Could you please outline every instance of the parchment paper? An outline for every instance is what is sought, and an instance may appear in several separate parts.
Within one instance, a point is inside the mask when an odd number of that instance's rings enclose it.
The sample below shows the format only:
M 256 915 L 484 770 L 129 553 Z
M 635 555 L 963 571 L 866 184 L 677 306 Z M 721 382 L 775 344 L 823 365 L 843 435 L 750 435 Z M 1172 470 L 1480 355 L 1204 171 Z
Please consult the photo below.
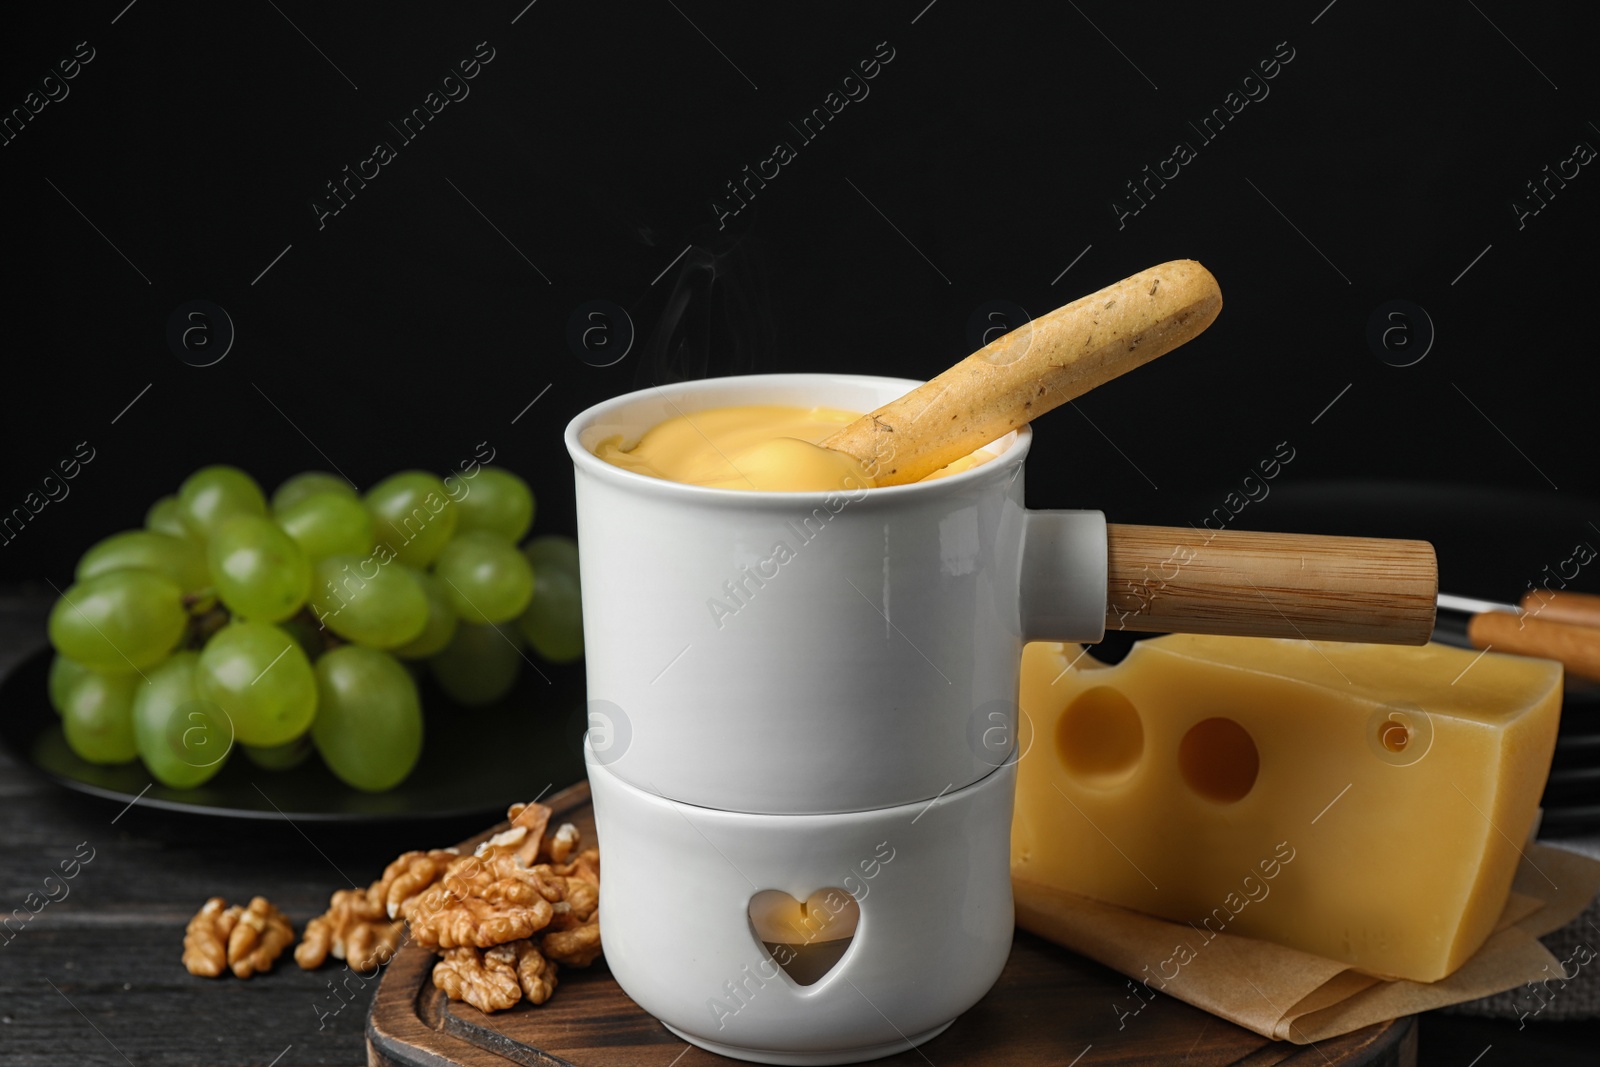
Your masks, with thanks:
M 1124 973 L 1144 985 L 1152 995 L 1168 994 L 1270 1038 L 1305 1044 L 1343 1034 L 1371 1024 L 1483 997 L 1519 986 L 1565 978 L 1561 963 L 1537 938 L 1572 922 L 1600 890 L 1600 861 L 1572 852 L 1533 843 L 1526 847 L 1509 898 L 1495 930 L 1481 948 L 1450 976 L 1433 983 L 1381 979 L 1359 972 L 1347 964 L 1256 939 L 1221 932 L 1208 941 L 1192 927 L 1098 902 L 1024 879 L 1013 878 L 1017 925 Z M 1165 980 L 1157 969 L 1181 944 L 1191 948 L 1175 979 Z

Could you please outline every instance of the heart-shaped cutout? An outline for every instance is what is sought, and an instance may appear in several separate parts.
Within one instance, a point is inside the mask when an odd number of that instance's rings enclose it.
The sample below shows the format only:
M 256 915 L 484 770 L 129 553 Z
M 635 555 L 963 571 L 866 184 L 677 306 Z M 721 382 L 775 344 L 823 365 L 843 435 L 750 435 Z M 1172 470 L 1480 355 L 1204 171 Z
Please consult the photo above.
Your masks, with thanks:
M 859 904 L 851 894 L 837 887 L 816 890 L 802 902 L 783 890 L 771 889 L 759 891 L 751 898 L 748 909 L 752 931 L 774 961 L 797 985 L 808 986 L 818 981 L 842 959 L 855 933 L 860 917 Z

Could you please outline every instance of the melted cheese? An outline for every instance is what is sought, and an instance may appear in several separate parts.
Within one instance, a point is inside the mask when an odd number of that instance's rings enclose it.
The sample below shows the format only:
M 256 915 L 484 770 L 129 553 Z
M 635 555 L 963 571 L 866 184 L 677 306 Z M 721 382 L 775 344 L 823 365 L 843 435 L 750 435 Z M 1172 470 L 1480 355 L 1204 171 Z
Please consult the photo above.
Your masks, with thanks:
M 770 491 L 830 491 L 862 489 L 874 485 L 869 473 L 851 456 L 819 446 L 821 442 L 859 417 L 857 413 L 830 408 L 806 408 L 776 405 L 755 405 L 709 409 L 678 416 L 649 429 L 633 447 L 625 448 L 621 437 L 608 438 L 595 447 L 595 454 L 608 463 L 656 478 L 716 488 Z M 965 470 L 994 457 L 982 449 L 928 476 L 929 480 Z

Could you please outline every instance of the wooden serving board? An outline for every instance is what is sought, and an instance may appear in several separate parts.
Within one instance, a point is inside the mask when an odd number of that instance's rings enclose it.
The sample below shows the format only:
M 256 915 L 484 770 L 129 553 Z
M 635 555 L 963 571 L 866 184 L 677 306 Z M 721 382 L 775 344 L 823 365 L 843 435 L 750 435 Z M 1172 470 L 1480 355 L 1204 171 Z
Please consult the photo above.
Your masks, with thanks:
M 1418 1030 L 1413 1016 L 1309 1046 L 1275 1042 L 1166 996 L 1140 1007 L 1122 975 L 1019 929 L 1004 972 L 989 993 L 942 1034 L 914 1050 L 871 1062 L 888 1067 L 950 1067 L 998 1063 L 1063 1067 L 1181 1062 L 1188 1067 L 1265 1067 L 1269 1065 L 1415 1067 Z M 612 979 L 602 960 L 587 970 L 562 968 L 554 996 L 541 1007 L 525 1003 L 489 1016 L 464 1003 L 449 1001 L 430 981 L 435 954 L 408 942 L 386 968 L 368 1019 L 369 1063 L 383 1067 L 589 1067 L 726 1067 L 738 1063 L 684 1042 L 636 1005 Z M 578 824 L 586 845 L 596 840 L 587 782 L 581 782 L 547 800 L 558 820 Z M 503 823 L 462 844 L 464 851 L 503 827 Z

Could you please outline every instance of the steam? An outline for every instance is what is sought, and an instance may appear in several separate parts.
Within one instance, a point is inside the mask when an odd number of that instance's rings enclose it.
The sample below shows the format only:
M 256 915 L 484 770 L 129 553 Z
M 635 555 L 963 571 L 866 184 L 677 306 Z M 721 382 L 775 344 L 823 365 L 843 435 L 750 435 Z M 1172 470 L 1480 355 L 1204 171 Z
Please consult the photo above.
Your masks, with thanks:
M 754 373 L 771 366 L 776 330 L 765 279 L 748 246 L 754 242 L 748 235 L 731 236 L 731 241 L 721 252 L 695 244 L 674 267 L 666 299 L 636 365 L 636 386 Z

